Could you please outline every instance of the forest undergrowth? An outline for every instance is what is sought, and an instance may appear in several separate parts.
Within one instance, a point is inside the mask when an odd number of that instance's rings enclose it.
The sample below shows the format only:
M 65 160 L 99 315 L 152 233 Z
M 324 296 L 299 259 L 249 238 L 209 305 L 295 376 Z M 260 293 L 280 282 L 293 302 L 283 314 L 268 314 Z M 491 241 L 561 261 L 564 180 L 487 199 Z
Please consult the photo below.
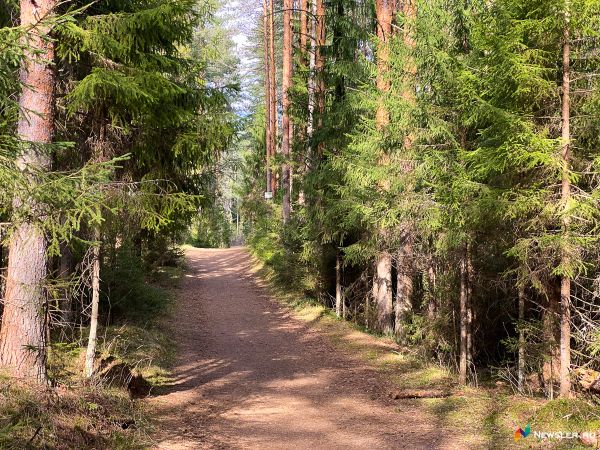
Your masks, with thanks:
M 119 278 L 120 282 L 129 286 L 130 297 L 125 300 L 123 296 L 114 298 L 144 306 L 135 308 L 127 307 L 128 314 L 122 314 L 112 323 L 99 327 L 99 339 L 97 353 L 97 376 L 90 380 L 85 376 L 84 368 L 88 328 L 61 333 L 61 338 L 54 337 L 49 349 L 47 362 L 49 385 L 17 383 L 8 376 L 0 376 L 0 448 L 9 450 L 38 449 L 144 449 L 149 448 L 154 427 L 154 413 L 144 398 L 161 392 L 171 381 L 169 369 L 175 355 L 175 347 L 165 322 L 172 305 L 174 292 L 186 270 L 182 259 L 174 266 L 158 266 L 147 275 L 138 272 L 134 278 Z M 141 386 L 130 386 L 130 374 L 144 380 Z
M 297 276 L 290 277 L 289 265 L 281 263 L 282 259 L 275 256 L 286 250 L 265 235 L 256 232 L 250 240 L 251 250 L 256 262 L 254 270 L 270 291 L 271 296 L 289 308 L 295 318 L 307 323 L 325 335 L 336 348 L 371 365 L 391 387 L 388 395 L 398 402 L 398 409 L 424 410 L 430 413 L 443 425 L 472 438 L 477 447 L 493 449 L 524 448 L 553 449 L 572 449 L 598 447 L 600 442 L 592 440 L 582 441 L 578 439 L 553 440 L 533 438 L 514 440 L 515 431 L 528 425 L 533 430 L 555 432 L 595 432 L 600 429 L 600 411 L 594 403 L 584 399 L 562 399 L 548 400 L 541 396 L 528 396 L 515 393 L 510 385 L 488 372 L 478 374 L 476 386 L 462 386 L 454 369 L 424 356 L 418 346 L 401 345 L 391 337 L 383 335 L 375 329 L 340 319 L 331 308 L 326 307 L 311 291 L 318 283 L 308 271 L 293 271 Z

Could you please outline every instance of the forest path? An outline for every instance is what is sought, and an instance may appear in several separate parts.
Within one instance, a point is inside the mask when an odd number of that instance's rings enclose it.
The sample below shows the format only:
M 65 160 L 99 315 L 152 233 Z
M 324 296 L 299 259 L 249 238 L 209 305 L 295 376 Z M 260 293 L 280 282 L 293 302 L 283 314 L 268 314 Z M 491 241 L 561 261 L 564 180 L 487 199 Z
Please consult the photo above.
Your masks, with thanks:
M 415 403 L 398 403 L 389 398 L 386 383 L 378 372 L 364 362 L 335 348 L 328 337 L 305 322 L 295 319 L 287 309 L 269 297 L 261 282 L 252 272 L 253 261 L 244 248 L 226 249 L 188 249 L 186 253 L 190 269 L 181 285 L 171 325 L 178 348 L 173 384 L 166 393 L 151 400 L 160 418 L 155 449 L 350 449 L 457 449 L 466 447 L 457 442 L 455 433 L 444 431 L 439 422 Z

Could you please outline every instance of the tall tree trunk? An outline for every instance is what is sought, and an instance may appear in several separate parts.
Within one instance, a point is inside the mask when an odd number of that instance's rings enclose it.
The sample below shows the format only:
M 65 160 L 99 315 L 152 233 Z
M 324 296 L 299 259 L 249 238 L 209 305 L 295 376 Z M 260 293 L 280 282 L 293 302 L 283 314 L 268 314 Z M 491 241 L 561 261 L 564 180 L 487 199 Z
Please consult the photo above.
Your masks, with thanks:
M 274 30 L 274 0 L 269 0 L 269 18 L 268 22 L 269 28 L 269 76 L 270 98 L 271 103 L 270 110 L 270 119 L 271 123 L 270 127 L 271 133 L 271 157 L 275 157 L 277 152 L 278 131 L 277 94 L 277 83 L 275 57 Z M 272 192 L 275 192 L 277 188 L 277 177 L 272 173 L 271 178 L 272 187 L 271 188 Z
M 2 323 L 0 331 L 0 366 L 7 368 L 12 376 L 43 381 L 45 377 L 46 346 L 44 329 L 46 309 L 45 294 L 43 284 L 47 274 L 46 255 L 47 244 L 44 236 L 34 224 L 24 223 L 17 226 L 10 240 L 9 257 Z M 27 146 L 17 160 L 17 165 L 21 171 L 31 173 L 36 170 L 47 171 L 51 168 L 51 157 L 38 145 L 51 143 L 54 129 L 53 119 L 53 101 L 55 85 L 55 77 L 52 65 L 54 57 L 54 45 L 49 39 L 50 28 L 39 21 L 50 15 L 57 4 L 57 0 L 20 0 L 20 21 L 24 28 L 30 27 L 28 44 L 31 48 L 22 63 L 21 78 L 23 89 L 20 99 L 20 114 L 17 133 Z M 14 209 L 26 206 L 38 214 L 43 214 L 43 207 L 30 198 L 14 198 Z M 34 175 L 30 175 L 32 184 L 36 182 Z
M 568 210 L 571 196 L 571 189 L 569 176 L 570 168 L 570 82 L 570 0 L 565 0 L 565 17 L 563 54 L 562 115 L 562 162 L 563 166 L 562 175 L 561 200 L 563 207 L 562 231 L 564 240 L 568 240 L 569 236 L 570 219 Z M 561 276 L 560 303 L 560 395 L 565 398 L 570 396 L 571 389 L 570 372 L 571 355 L 570 340 L 571 336 L 570 323 L 570 312 L 571 280 L 567 275 Z M 570 265 L 570 257 L 565 251 L 561 258 L 561 265 L 566 268 Z
M 343 296 L 341 278 L 342 273 L 341 262 L 341 257 L 339 249 L 336 256 L 336 314 L 338 318 L 342 316 L 344 307 L 343 306 Z
M 384 104 L 384 100 L 391 85 L 387 78 L 389 70 L 389 45 L 388 40 L 391 34 L 392 22 L 391 2 L 387 0 L 376 0 L 375 4 L 376 10 L 378 44 L 377 51 L 377 69 L 376 86 L 379 92 L 379 96 L 376 114 L 376 128 L 382 132 L 389 123 L 389 113 Z M 377 306 L 377 318 L 380 331 L 386 334 L 390 334 L 394 331 L 392 311 L 393 307 L 392 278 L 392 257 L 388 252 L 384 251 L 377 255 L 376 268 L 376 276 L 374 282 L 375 302 Z M 389 163 L 381 158 L 378 164 L 385 164 Z M 384 234 L 384 230 L 380 230 L 381 234 Z M 387 190 L 387 185 L 382 187 Z
M 324 0 L 313 0 L 315 3 L 315 14 L 316 18 L 315 31 L 316 46 L 315 51 L 315 98 L 317 113 L 317 128 L 320 129 L 323 125 L 323 118 L 325 111 L 325 58 L 323 51 L 326 41 L 326 13 Z M 323 152 L 323 141 L 317 147 L 317 158 L 321 159 Z
M 432 256 L 428 265 L 426 276 L 426 282 L 427 290 L 426 288 L 427 300 L 427 317 L 430 322 L 437 318 L 437 314 L 438 306 L 436 296 L 436 273 L 434 260 L 433 256 Z
M 309 0 L 299 0 L 299 18 L 298 43 L 300 50 L 300 66 L 304 72 L 309 67 L 308 53 L 309 29 L 308 15 Z M 300 180 L 308 170 L 306 154 L 303 150 L 298 156 L 298 173 Z M 307 142 L 310 114 L 309 112 L 306 123 L 298 129 L 298 140 L 303 143 L 304 147 L 307 148 Z M 305 197 L 302 184 L 298 193 L 298 205 L 304 205 L 305 201 Z M 310 91 L 310 84 L 309 86 L 310 73 L 306 80 L 306 88 Z M 310 92 L 309 91 L 309 96 L 308 102 L 310 106 Z
M 389 112 L 384 104 L 385 97 L 390 87 L 388 76 L 390 62 L 389 61 L 389 41 L 392 31 L 392 5 L 391 0 L 375 0 L 378 44 L 377 45 L 377 69 L 376 86 L 380 94 L 376 114 L 376 124 L 379 129 L 384 128 L 389 122 Z
M 101 237 L 98 229 L 96 229 L 94 233 L 94 238 L 96 242 L 92 249 L 92 303 L 91 301 L 92 308 L 89 334 L 85 362 L 85 373 L 88 378 L 92 377 L 94 373 L 94 366 L 97 344 L 97 336 L 99 312 L 99 301 L 100 297 L 99 293 L 100 285 L 100 241 Z
M 269 9 L 267 4 L 267 0 L 263 0 L 263 30 L 264 52 L 264 64 L 265 68 L 264 75 L 265 103 L 265 134 L 266 162 L 267 192 L 272 192 L 272 175 L 270 167 L 273 147 L 271 112 L 271 88 L 270 83 L 271 79 L 270 72 L 270 58 L 269 54 L 270 48 L 270 38 Z
M 467 366 L 469 371 L 473 366 L 473 308 L 472 303 L 474 279 L 474 272 L 472 258 L 472 249 L 471 244 L 467 244 L 466 250 L 467 278 L 467 321 L 466 331 L 467 331 L 466 341 L 467 353 Z
M 2 226 L 0 225 L 0 298 L 3 297 L 5 285 L 6 269 L 5 271 L 6 257 L 6 251 L 4 245 L 1 243 L 4 238 L 3 233 Z
M 408 317 L 412 311 L 413 278 L 412 260 L 412 243 L 409 235 L 398 251 L 397 272 L 397 291 L 395 309 L 395 335 L 400 342 L 405 341 L 406 337 L 406 322 Z
M 310 153 L 309 162 L 315 157 L 315 150 L 312 142 L 315 126 L 316 125 L 314 120 L 315 112 L 316 80 L 316 66 L 317 44 L 317 9 L 316 0 L 311 0 L 311 19 L 309 23 L 310 27 L 310 41 L 309 64 L 309 68 L 307 85 L 308 91 L 308 107 L 307 130 L 307 137 L 310 147 Z
M 365 327 L 368 331 L 370 326 L 370 322 L 371 302 L 370 304 L 371 299 L 371 295 L 367 292 L 366 296 L 365 297 L 365 312 L 364 316 L 365 322 Z M 375 282 L 374 285 L 375 287 Z
M 289 221 L 291 212 L 291 173 L 289 161 L 290 157 L 292 141 L 292 128 L 289 113 L 290 104 L 289 91 L 292 86 L 293 56 L 292 16 L 293 4 L 293 0 L 284 0 L 283 48 L 282 87 L 282 105 L 283 109 L 282 120 L 282 155 L 285 161 L 282 166 L 282 180 L 283 198 L 282 211 L 284 224 Z
M 308 63 L 307 57 L 308 41 L 308 16 L 309 0 L 299 0 L 300 13 L 299 22 L 299 35 L 300 57 L 300 61 L 302 65 L 306 67 Z
M 392 288 L 392 256 L 387 252 L 382 252 L 378 257 L 376 267 L 376 273 L 373 291 L 375 295 L 374 301 L 377 307 L 377 315 L 378 327 L 381 332 L 385 334 L 393 334 L 393 318 L 392 311 L 393 307 Z
M 411 296 L 414 289 L 413 285 L 414 269 L 412 263 L 412 259 L 414 232 L 410 223 L 405 223 L 403 243 L 399 251 L 398 268 L 396 314 L 396 336 L 401 340 L 406 339 L 404 333 L 406 320 L 412 309 Z M 416 67 L 409 56 L 406 62 L 408 77 L 406 77 L 402 97 L 411 104 L 415 101 L 412 89 L 413 79 L 416 74 Z M 389 17 L 386 13 L 383 18 L 391 22 L 382 27 L 382 34 L 391 33 L 392 29 L 391 21 L 396 13 L 396 4 L 392 3 L 388 8 L 390 10 Z M 402 6 L 405 16 L 409 19 L 413 19 L 415 15 L 413 0 L 406 0 Z M 406 23 L 403 35 L 403 41 L 407 48 L 413 48 L 415 44 L 413 36 Z M 389 44 L 379 51 L 383 51 L 385 59 L 384 72 L 389 71 Z M 404 140 L 404 150 L 407 154 L 412 146 L 412 137 L 409 133 Z M 404 161 L 403 168 L 404 173 L 410 173 L 413 165 Z M 389 80 L 383 80 L 385 87 L 389 90 Z M 410 157 L 406 156 L 405 161 L 409 161 Z M 389 120 L 389 116 L 384 119 Z
M 460 273 L 460 289 L 459 308 L 460 330 L 459 367 L 459 381 L 462 385 L 467 384 L 468 364 L 468 345 L 467 341 L 468 335 L 468 274 L 466 252 L 461 256 Z
M 523 394 L 524 388 L 525 357 L 525 332 L 523 327 L 525 318 L 525 292 L 523 287 L 519 287 L 518 292 L 518 320 L 519 324 L 518 339 L 518 360 L 517 379 L 518 391 Z

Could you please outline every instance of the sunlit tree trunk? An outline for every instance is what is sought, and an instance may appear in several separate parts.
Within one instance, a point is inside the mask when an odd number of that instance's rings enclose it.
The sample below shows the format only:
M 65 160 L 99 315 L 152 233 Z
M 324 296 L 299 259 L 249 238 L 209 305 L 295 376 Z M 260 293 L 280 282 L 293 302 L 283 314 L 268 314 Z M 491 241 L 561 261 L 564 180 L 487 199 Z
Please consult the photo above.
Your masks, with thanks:
M 525 356 L 525 331 L 523 327 L 525 318 L 525 291 L 523 287 L 519 287 L 518 292 L 518 319 L 519 323 L 518 340 L 518 358 L 517 379 L 518 391 L 522 394 L 524 390 Z
M 19 224 L 10 239 L 9 257 L 2 323 L 0 331 L 0 365 L 15 377 L 35 379 L 42 382 L 45 378 L 45 368 L 46 348 L 44 327 L 46 311 L 44 283 L 47 274 L 46 241 L 42 233 L 33 223 Z M 27 52 L 21 68 L 21 78 L 23 89 L 19 102 L 20 110 L 18 125 L 18 135 L 24 142 L 24 148 L 17 161 L 18 168 L 30 176 L 32 184 L 36 182 L 32 172 L 36 170 L 47 171 L 51 168 L 51 156 L 39 145 L 51 143 L 53 136 L 53 101 L 55 85 L 55 77 L 52 65 L 54 54 L 53 42 L 49 40 L 50 27 L 42 23 L 52 12 L 58 1 L 54 0 L 20 0 L 20 18 L 22 27 L 30 27 L 27 45 L 32 49 Z M 14 198 L 14 209 L 25 207 L 37 214 L 43 215 L 43 206 L 28 198 Z
M 426 283 L 427 307 L 427 317 L 429 321 L 434 321 L 437 317 L 438 304 L 436 296 L 436 271 L 434 259 L 432 256 L 425 275 Z
M 471 244 L 467 244 L 466 250 L 467 288 L 467 295 L 466 302 L 467 313 L 466 334 L 467 364 L 468 370 L 474 369 L 473 358 L 473 308 L 472 304 L 474 279 L 474 271 L 472 259 L 472 253 Z
M 317 9 L 316 0 L 311 0 L 310 4 L 311 6 L 311 18 L 309 22 L 310 34 L 309 70 L 308 77 L 308 109 L 307 132 L 307 139 L 311 147 L 311 151 L 313 153 L 312 140 L 315 124 L 314 120 L 315 106 L 316 82 L 316 65 L 317 43 Z M 312 153 L 311 158 L 314 156 Z
M 570 76 L 570 0 L 565 0 L 565 17 L 563 51 L 562 117 L 562 150 L 561 154 L 563 167 L 562 174 L 561 201 L 564 209 L 562 223 L 563 238 L 568 241 L 569 235 L 570 219 L 568 210 L 571 197 L 571 189 L 569 176 L 570 166 L 570 85 L 571 81 Z M 570 322 L 571 280 L 566 274 L 561 277 L 560 303 L 560 397 L 569 397 L 571 389 L 570 372 L 571 354 L 570 341 L 571 337 Z M 565 251 L 561 258 L 561 265 L 566 269 L 570 264 L 570 257 Z
M 383 130 L 390 122 L 389 112 L 384 104 L 385 96 L 391 86 L 388 79 L 389 65 L 389 45 L 388 41 L 391 34 L 392 6 L 391 2 L 387 0 L 376 0 L 375 4 L 376 10 L 378 44 L 377 51 L 377 68 L 376 87 L 380 93 L 376 113 L 376 126 L 378 130 Z M 390 335 L 393 331 L 393 318 L 392 314 L 393 302 L 392 279 L 392 257 L 388 252 L 382 251 L 376 258 L 376 275 L 374 281 L 374 300 L 377 307 L 377 318 L 379 330 Z M 379 164 L 386 164 L 383 160 Z
M 289 113 L 290 103 L 289 92 L 292 86 L 293 56 L 292 16 L 293 4 L 293 0 L 284 0 L 283 48 L 282 87 L 282 106 L 283 110 L 282 119 L 282 155 L 285 160 L 282 166 L 282 180 L 283 198 L 282 211 L 284 224 L 289 221 L 291 212 L 291 173 L 289 161 L 291 151 L 292 139 L 292 127 Z
M 341 260 L 341 256 L 338 250 L 336 257 L 336 313 L 337 317 L 342 317 L 344 308 L 343 305 L 344 300 L 343 295 L 341 277 L 342 273 Z
M 392 287 L 392 256 L 387 252 L 383 252 L 378 255 L 376 266 L 376 272 L 373 291 L 375 295 L 374 299 L 377 309 L 377 317 L 378 327 L 381 332 L 385 334 L 390 334 L 394 331 L 392 322 L 393 318 L 392 312 L 393 308 Z
M 308 52 L 309 32 L 309 23 L 308 19 L 309 13 L 309 4 L 308 0 L 299 0 L 299 16 L 298 43 L 300 51 L 300 65 L 305 72 L 309 65 Z M 298 134 L 298 141 L 302 143 L 307 150 L 308 148 L 308 141 L 310 122 L 310 112 L 306 118 L 306 123 L 299 127 Z M 306 173 L 308 168 L 306 155 L 306 151 L 299 152 L 297 160 L 298 164 L 298 176 L 301 180 Z M 298 205 L 305 205 L 305 195 L 302 185 L 300 185 L 298 196 Z M 306 86 L 309 92 L 308 106 L 310 109 L 310 72 L 306 80 Z M 292 182 L 295 180 L 292 176 Z
M 392 4 L 391 0 L 376 0 L 375 4 L 376 10 L 378 46 L 377 47 L 377 69 L 376 86 L 380 94 L 379 101 L 376 112 L 376 124 L 378 128 L 382 128 L 389 124 L 389 112 L 384 104 L 385 94 L 390 90 L 390 84 L 388 78 L 389 67 L 390 63 L 389 58 L 390 53 L 389 48 L 389 41 L 392 31 Z
M 269 0 L 269 7 L 268 21 L 269 29 L 269 76 L 270 98 L 271 103 L 270 110 L 270 115 L 271 145 L 271 157 L 275 157 L 277 152 L 278 139 L 277 96 L 277 83 L 275 57 L 274 30 L 274 0 Z M 272 186 L 271 187 L 272 192 L 275 192 L 277 188 L 277 180 L 273 173 L 271 179 Z
M 263 31 L 264 53 L 264 64 L 265 68 L 264 75 L 265 103 L 265 134 L 266 162 L 267 192 L 272 192 L 272 175 L 270 166 L 273 146 L 271 113 L 271 88 L 270 83 L 271 79 L 270 72 L 270 59 L 269 55 L 270 45 L 270 38 L 269 9 L 267 4 L 267 0 L 263 0 Z
M 395 335 L 401 341 L 405 340 L 405 336 L 406 328 L 405 323 L 412 310 L 413 278 L 412 260 L 412 245 L 411 241 L 407 239 L 401 247 L 398 253 L 397 260 L 397 291 L 395 307 Z
M 462 385 L 467 383 L 468 365 L 468 346 L 467 342 L 468 328 L 468 274 L 466 252 L 461 256 L 460 271 L 459 316 L 460 324 L 460 337 L 459 360 L 459 381 Z
M 304 67 L 308 67 L 308 61 L 307 56 L 309 32 L 308 21 L 308 12 L 309 4 L 308 0 L 300 0 L 299 5 L 300 9 L 299 24 L 299 35 L 300 57 L 300 64 Z
M 317 120 L 316 127 L 320 129 L 323 125 L 323 116 L 325 112 L 325 75 L 324 71 L 325 67 L 325 58 L 323 51 L 326 41 L 326 12 L 324 0 L 313 0 L 315 3 L 315 14 L 316 18 L 315 31 L 316 46 L 315 51 L 315 100 L 317 112 Z M 320 160 L 322 156 L 324 147 L 321 141 L 317 148 L 317 156 Z
M 412 260 L 414 233 L 410 223 L 405 222 L 401 247 L 399 251 L 398 263 L 397 294 L 395 328 L 396 335 L 399 340 L 403 340 L 407 337 L 404 334 L 406 320 L 412 311 L 411 297 L 414 288 L 413 284 L 414 270 Z M 409 21 L 415 18 L 415 9 L 413 0 L 406 0 L 402 5 L 403 13 L 409 22 L 405 23 L 402 37 L 406 47 L 412 49 L 415 44 Z M 416 66 L 409 55 L 406 62 L 406 73 L 402 95 L 403 99 L 409 103 L 414 103 L 415 99 L 412 87 L 414 78 L 416 74 Z M 404 137 L 404 150 L 407 154 L 412 146 L 413 137 L 409 134 Z M 410 173 L 413 165 L 404 161 L 403 166 L 403 172 Z M 396 4 L 392 3 L 392 10 L 389 18 L 391 21 L 396 13 Z M 410 161 L 408 154 L 403 160 Z M 391 33 L 391 23 L 389 27 Z
M 94 372 L 94 366 L 97 344 L 97 336 L 99 313 L 100 287 L 100 233 L 98 229 L 94 233 L 94 238 L 96 242 L 92 249 L 92 299 L 91 304 L 92 308 L 90 324 L 90 329 L 86 353 L 85 364 L 85 371 L 88 378 L 93 376 Z

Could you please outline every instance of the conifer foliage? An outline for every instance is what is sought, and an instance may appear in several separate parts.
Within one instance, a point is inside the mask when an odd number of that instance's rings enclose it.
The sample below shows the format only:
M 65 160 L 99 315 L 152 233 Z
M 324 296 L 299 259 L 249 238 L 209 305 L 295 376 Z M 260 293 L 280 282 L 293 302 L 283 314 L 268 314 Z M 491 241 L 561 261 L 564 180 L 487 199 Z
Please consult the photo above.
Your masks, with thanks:
M 423 0 L 356 2 L 315 0 L 296 4 L 300 36 L 293 65 L 294 84 L 282 79 L 284 127 L 288 108 L 293 112 L 293 176 L 291 218 L 287 218 L 286 193 L 265 211 L 283 201 L 284 223 L 280 227 L 253 214 L 255 190 L 265 186 L 245 186 L 251 245 L 289 281 L 283 261 L 295 261 L 295 282 L 347 319 L 395 337 L 404 344 L 418 345 L 424 354 L 456 367 L 462 383 L 473 382 L 485 366 L 506 367 L 498 375 L 515 383 L 515 389 L 527 390 L 526 380 L 539 374 L 545 395 L 569 397 L 576 386 L 576 367 L 600 370 L 598 355 L 600 301 L 597 295 L 599 205 L 597 201 L 598 157 L 598 47 L 600 35 L 600 5 L 596 0 L 526 1 L 521 0 L 473 1 Z M 291 107 L 284 103 L 291 94 Z
M 76 328 L 88 330 L 87 376 L 94 376 L 98 327 L 159 306 L 136 292 L 146 285 L 145 275 L 178 258 L 176 248 L 191 228 L 192 242 L 226 246 L 234 228 L 288 285 L 309 293 L 344 319 L 393 338 L 454 369 L 461 384 L 476 383 L 484 368 L 514 384 L 516 390 L 566 398 L 583 388 L 575 376 L 581 366 L 600 375 L 600 254 L 598 236 L 600 225 L 600 2 L 596 0 L 265 0 L 257 6 L 255 62 L 261 74 L 253 92 L 243 92 L 254 104 L 239 114 L 235 68 L 238 61 L 222 33 L 215 32 L 217 3 L 191 0 L 3 1 L 0 7 L 0 244 L 1 289 L 0 365 L 16 377 L 45 382 L 48 340 L 65 339 Z M 225 150 L 234 148 L 245 160 L 223 160 Z
M 143 273 L 117 271 L 117 262 L 127 255 L 129 266 L 143 266 L 145 271 L 164 263 L 192 217 L 196 216 L 200 207 L 211 210 L 214 199 L 215 167 L 235 132 L 235 122 L 229 103 L 236 90 L 236 85 L 212 86 L 206 70 L 214 56 L 200 35 L 211 26 L 215 5 L 191 0 L 134 2 L 115 0 L 59 2 L 43 1 L 4 2 L 0 10 L 0 147 L 0 175 L 3 185 L 0 204 L 3 250 L 1 261 L 7 265 L 0 333 L 0 365 L 15 377 L 45 381 L 47 338 L 54 338 L 58 331 L 91 325 L 88 350 L 87 373 L 93 376 L 97 328 L 100 320 L 107 324 L 115 319 L 104 306 L 107 300 L 114 303 L 122 315 L 141 313 L 137 293 L 115 287 L 128 282 L 127 276 L 144 277 Z M 89 287 L 84 274 L 92 273 Z

